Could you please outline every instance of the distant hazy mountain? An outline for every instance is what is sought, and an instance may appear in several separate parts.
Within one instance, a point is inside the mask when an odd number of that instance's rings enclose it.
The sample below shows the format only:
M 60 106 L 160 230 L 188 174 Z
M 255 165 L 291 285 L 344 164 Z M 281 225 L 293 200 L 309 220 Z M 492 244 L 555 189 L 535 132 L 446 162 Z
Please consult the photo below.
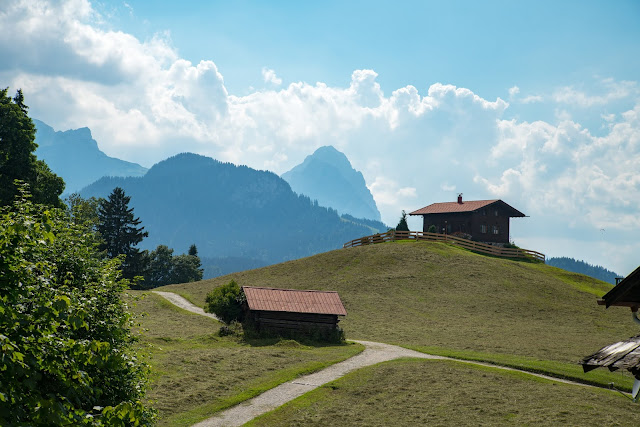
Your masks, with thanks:
M 143 249 L 152 249 L 161 243 L 175 249 L 178 254 L 186 251 L 191 244 L 195 243 L 202 258 L 216 258 L 206 262 L 226 273 L 230 267 L 222 264 L 259 266 L 302 257 L 342 247 L 343 242 L 371 234 L 377 223 L 360 224 L 356 218 L 341 218 L 334 209 L 322 207 L 305 196 L 295 194 L 287 182 L 271 172 L 255 170 L 245 166 L 238 166 L 193 154 L 179 154 L 155 165 L 142 177 L 119 178 L 115 177 L 103 178 L 82 190 L 82 197 L 107 197 L 116 186 L 122 187 L 131 198 L 130 204 L 150 235 L 141 245 Z
M 621 276 L 601 266 L 592 265 L 582 261 L 566 257 L 559 257 L 553 258 L 554 257 L 546 259 L 546 264 L 573 272 L 583 274 L 615 285 L 615 277 L 621 277 Z
M 142 176 L 148 170 L 140 165 L 108 156 L 99 149 L 97 143 L 92 137 L 90 129 L 86 127 L 74 130 L 57 131 L 40 120 L 33 120 L 37 128 L 36 139 L 38 146 L 35 154 L 39 159 L 44 160 L 54 173 L 63 178 L 66 184 L 65 194 L 69 194 L 79 190 L 104 176 Z
M 313 199 L 317 200 L 320 205 L 335 208 L 338 212 L 349 214 L 357 218 L 366 218 L 379 221 L 381 217 L 371 193 L 366 186 L 362 173 L 354 169 L 345 155 L 331 146 L 325 146 L 318 149 L 301 163 L 281 176 L 287 181 L 295 192 L 306 195 Z

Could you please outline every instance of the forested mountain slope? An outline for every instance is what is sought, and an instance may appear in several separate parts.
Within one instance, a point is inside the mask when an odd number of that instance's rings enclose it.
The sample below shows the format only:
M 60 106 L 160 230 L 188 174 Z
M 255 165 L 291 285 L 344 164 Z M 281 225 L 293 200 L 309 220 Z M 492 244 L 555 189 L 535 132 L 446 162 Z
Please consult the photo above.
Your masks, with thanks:
M 122 187 L 131 198 L 131 205 L 150 235 L 140 246 L 151 249 L 160 244 L 168 245 L 180 253 L 195 243 L 202 259 L 232 257 L 236 263 L 238 257 L 261 261 L 268 264 L 303 257 L 341 247 L 343 242 L 375 232 L 371 225 L 359 224 L 357 219 L 342 219 L 334 209 L 319 206 L 307 197 L 295 194 L 284 180 L 273 173 L 222 162 L 199 155 L 185 153 L 170 158 L 155 165 L 142 177 L 105 177 L 82 190 L 82 197 L 105 197 L 117 186 Z

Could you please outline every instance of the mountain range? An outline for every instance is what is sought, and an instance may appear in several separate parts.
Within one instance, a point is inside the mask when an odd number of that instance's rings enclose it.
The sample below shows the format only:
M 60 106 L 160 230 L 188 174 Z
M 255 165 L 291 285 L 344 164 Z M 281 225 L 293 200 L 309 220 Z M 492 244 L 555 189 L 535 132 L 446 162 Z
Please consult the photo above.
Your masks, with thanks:
M 362 173 L 354 169 L 345 155 L 331 146 L 324 146 L 319 148 L 312 154 L 306 157 L 304 161 L 286 173 L 282 174 L 282 178 L 286 180 L 295 192 L 309 196 L 313 200 L 317 200 L 320 205 L 332 207 L 342 214 L 348 214 L 357 218 L 365 218 L 380 221 L 381 217 L 374 199 L 366 184 Z
M 211 158 L 185 152 L 154 165 L 143 177 L 104 177 L 85 188 L 80 193 L 82 197 L 107 197 L 116 186 L 121 187 L 131 198 L 130 206 L 140 218 L 149 235 L 140 246 L 144 249 L 152 249 L 161 244 L 174 248 L 177 252 L 186 251 L 190 244 L 196 244 L 201 258 L 216 258 L 221 264 L 226 259 L 237 265 L 240 257 L 252 265 L 265 265 L 303 257 L 338 248 L 348 240 L 386 230 L 385 224 L 370 220 L 361 221 L 351 216 L 340 217 L 335 209 L 321 206 L 307 196 L 294 193 L 288 183 L 274 173 L 221 162 Z M 225 267 L 219 266 L 220 272 L 229 270 Z M 211 270 L 217 267 L 207 262 Z
M 90 129 L 86 127 L 74 130 L 60 131 L 55 131 L 52 127 L 41 121 L 33 119 L 37 131 L 35 142 L 39 145 L 35 153 L 38 158 L 45 161 L 52 171 L 65 180 L 65 194 L 76 192 L 104 176 L 143 176 L 148 169 L 138 164 L 129 162 L 108 156 L 98 148 L 97 142 L 93 139 Z

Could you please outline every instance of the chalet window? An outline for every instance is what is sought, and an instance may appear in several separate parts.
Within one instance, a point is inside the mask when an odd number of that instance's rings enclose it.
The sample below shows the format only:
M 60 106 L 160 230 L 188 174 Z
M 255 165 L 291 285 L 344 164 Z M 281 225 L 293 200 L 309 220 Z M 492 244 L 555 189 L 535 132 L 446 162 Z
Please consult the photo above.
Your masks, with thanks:
M 487 226 L 488 225 L 485 224 L 481 225 L 481 233 L 487 233 Z
M 494 210 L 494 214 L 497 218 L 498 214 L 498 210 Z
M 499 233 L 499 227 L 496 225 L 494 225 L 492 231 L 494 235 L 500 234 Z
M 482 211 L 482 215 L 485 216 L 486 216 L 486 211 L 484 208 Z

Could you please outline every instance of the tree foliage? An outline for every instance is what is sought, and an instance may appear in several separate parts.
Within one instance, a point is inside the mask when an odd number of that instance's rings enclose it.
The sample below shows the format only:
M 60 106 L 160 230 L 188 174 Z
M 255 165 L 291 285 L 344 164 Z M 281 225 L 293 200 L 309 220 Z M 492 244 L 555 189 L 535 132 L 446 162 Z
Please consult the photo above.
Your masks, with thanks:
M 189 254 L 173 256 L 174 250 L 165 245 L 159 245 L 155 250 L 148 254 L 146 263 L 147 267 L 144 276 L 144 281 L 141 286 L 146 289 L 177 283 L 184 283 L 202 280 L 203 272 L 200 259 L 197 255 L 197 249 L 194 244 L 190 246 Z
M 396 227 L 396 231 L 410 231 L 407 222 L 407 215 L 405 211 L 403 210 L 398 224 Z
M 233 280 L 227 284 L 216 288 L 207 295 L 206 300 L 205 311 L 214 314 L 228 325 L 233 321 L 243 321 L 243 312 L 242 305 L 246 300 L 244 293 L 237 283 Z
M 144 227 L 138 227 L 141 223 L 140 218 L 134 217 L 133 208 L 129 208 L 130 197 L 126 196 L 122 188 L 116 187 L 109 196 L 107 200 L 100 200 L 98 210 L 98 230 L 103 240 L 100 250 L 105 250 L 108 257 L 114 258 L 123 254 L 122 270 L 123 278 L 132 279 L 136 276 L 142 276 L 145 269 L 143 253 L 136 247 L 149 233 L 144 231 Z
M 29 108 L 24 104 L 24 97 L 20 89 L 12 99 L 8 94 L 8 88 L 0 89 L 0 206 L 11 205 L 18 191 L 14 180 L 20 180 L 28 184 L 31 190 L 34 202 L 60 207 L 63 205 L 59 197 L 65 186 L 63 179 L 54 174 L 44 162 L 37 159 L 34 153 L 37 147 L 35 140 L 35 126 L 27 113 Z
M 138 359 L 132 347 L 135 340 L 131 333 L 132 320 L 121 294 L 129 282 L 119 280 L 119 259 L 104 260 L 98 250 L 99 240 L 95 234 L 76 224 L 61 209 L 50 209 L 31 203 L 23 192 L 18 201 L 0 212 L 0 425 L 135 425 L 152 423 L 155 413 L 142 403 L 149 368 Z
M 67 207 L 67 211 L 71 219 L 74 224 L 85 226 L 88 230 L 97 231 L 99 220 L 98 210 L 102 199 L 91 197 L 87 199 L 82 198 L 78 193 L 73 193 L 65 199 L 65 204 Z

